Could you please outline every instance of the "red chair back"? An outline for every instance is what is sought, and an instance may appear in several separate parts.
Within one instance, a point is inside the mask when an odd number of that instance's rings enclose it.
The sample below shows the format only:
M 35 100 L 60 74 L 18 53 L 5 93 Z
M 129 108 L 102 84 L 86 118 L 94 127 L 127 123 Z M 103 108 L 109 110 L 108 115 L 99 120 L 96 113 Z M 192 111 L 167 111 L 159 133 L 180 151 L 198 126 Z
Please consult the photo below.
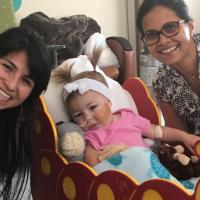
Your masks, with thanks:
M 149 91 L 147 87 L 142 80 L 137 77 L 130 77 L 122 84 L 123 88 L 127 90 L 132 96 L 134 100 L 137 107 L 138 111 L 141 116 L 145 117 L 151 121 L 151 123 L 158 125 L 160 124 L 160 114 L 158 108 L 156 104 L 152 98 Z

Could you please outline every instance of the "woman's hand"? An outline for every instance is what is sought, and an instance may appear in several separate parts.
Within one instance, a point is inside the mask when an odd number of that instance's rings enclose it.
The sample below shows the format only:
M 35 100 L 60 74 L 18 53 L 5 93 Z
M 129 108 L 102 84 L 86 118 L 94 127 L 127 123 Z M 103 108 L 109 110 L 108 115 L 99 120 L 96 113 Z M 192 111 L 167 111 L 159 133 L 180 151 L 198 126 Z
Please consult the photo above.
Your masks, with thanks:
M 124 144 L 115 144 L 113 145 L 108 145 L 104 146 L 98 151 L 97 156 L 98 160 L 101 161 L 107 158 L 120 152 L 124 150 L 129 148 L 129 146 Z

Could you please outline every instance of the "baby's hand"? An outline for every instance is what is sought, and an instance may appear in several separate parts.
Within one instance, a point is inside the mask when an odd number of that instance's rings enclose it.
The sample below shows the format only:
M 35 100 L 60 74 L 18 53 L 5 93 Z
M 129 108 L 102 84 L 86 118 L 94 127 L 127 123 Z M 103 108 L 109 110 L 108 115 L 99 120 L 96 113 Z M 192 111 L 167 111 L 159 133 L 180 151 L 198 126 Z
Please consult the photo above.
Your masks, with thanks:
M 113 145 L 108 145 L 104 146 L 98 151 L 97 156 L 98 160 L 102 161 L 103 160 L 122 151 L 130 147 L 124 144 L 115 144 Z

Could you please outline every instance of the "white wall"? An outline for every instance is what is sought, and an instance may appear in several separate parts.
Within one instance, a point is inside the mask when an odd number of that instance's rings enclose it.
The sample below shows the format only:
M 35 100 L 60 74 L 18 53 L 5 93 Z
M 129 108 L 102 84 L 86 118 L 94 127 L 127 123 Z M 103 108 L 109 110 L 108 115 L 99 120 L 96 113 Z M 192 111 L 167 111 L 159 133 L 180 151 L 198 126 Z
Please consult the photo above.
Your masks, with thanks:
M 84 14 L 95 19 L 102 28 L 102 32 L 106 37 L 111 36 L 121 36 L 127 38 L 130 42 L 135 50 L 137 50 L 136 45 L 136 34 L 137 30 L 135 28 L 135 4 L 142 0 L 55 0 L 57 1 L 49 0 L 22 0 L 22 4 L 20 8 L 16 13 L 18 23 L 22 17 L 23 18 L 33 12 L 42 11 L 50 17 L 58 18 L 72 15 L 77 14 Z M 200 0 L 185 0 L 189 7 L 191 11 L 194 20 L 195 26 L 195 32 L 200 32 L 200 19 L 199 14 Z
M 200 11 L 199 13 L 200 9 L 199 10 L 200 6 L 200 1 L 198 0 L 185 0 L 185 1 L 187 4 L 190 10 L 192 16 L 194 20 L 195 28 L 195 32 L 198 33 L 196 32 L 200 33 Z
M 95 19 L 102 28 L 102 32 L 106 37 L 111 36 L 121 36 L 126 38 L 128 37 L 127 24 L 127 9 L 126 0 L 54 0 L 56 1 L 50 0 L 22 0 L 22 4 L 19 10 L 15 13 L 18 23 L 22 17 L 23 18 L 33 12 L 40 11 L 44 12 L 46 14 L 50 17 L 60 18 L 61 17 L 65 17 L 76 14 L 84 14 Z
M 128 0 L 127 4 L 128 10 L 127 9 L 128 14 L 127 12 L 128 18 L 128 38 L 133 47 L 134 51 L 136 48 L 136 34 L 137 36 L 136 32 L 137 33 L 135 21 L 136 20 L 135 17 L 136 19 L 135 8 L 136 4 L 135 0 Z

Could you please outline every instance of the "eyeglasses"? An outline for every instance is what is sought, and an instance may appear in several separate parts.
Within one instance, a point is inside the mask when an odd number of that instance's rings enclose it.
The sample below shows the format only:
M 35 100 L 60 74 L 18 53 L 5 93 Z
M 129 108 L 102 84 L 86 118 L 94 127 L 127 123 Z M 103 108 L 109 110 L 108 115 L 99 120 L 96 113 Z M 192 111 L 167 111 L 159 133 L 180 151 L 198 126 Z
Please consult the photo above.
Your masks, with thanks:
M 178 34 L 180 30 L 180 24 L 185 22 L 185 20 L 182 20 L 178 21 L 170 22 L 166 23 L 162 26 L 160 31 L 154 30 L 149 30 L 144 33 L 141 39 L 142 39 L 144 43 L 148 46 L 154 45 L 155 44 L 159 42 L 160 38 L 160 34 L 164 35 L 164 36 L 169 38 L 174 36 Z

